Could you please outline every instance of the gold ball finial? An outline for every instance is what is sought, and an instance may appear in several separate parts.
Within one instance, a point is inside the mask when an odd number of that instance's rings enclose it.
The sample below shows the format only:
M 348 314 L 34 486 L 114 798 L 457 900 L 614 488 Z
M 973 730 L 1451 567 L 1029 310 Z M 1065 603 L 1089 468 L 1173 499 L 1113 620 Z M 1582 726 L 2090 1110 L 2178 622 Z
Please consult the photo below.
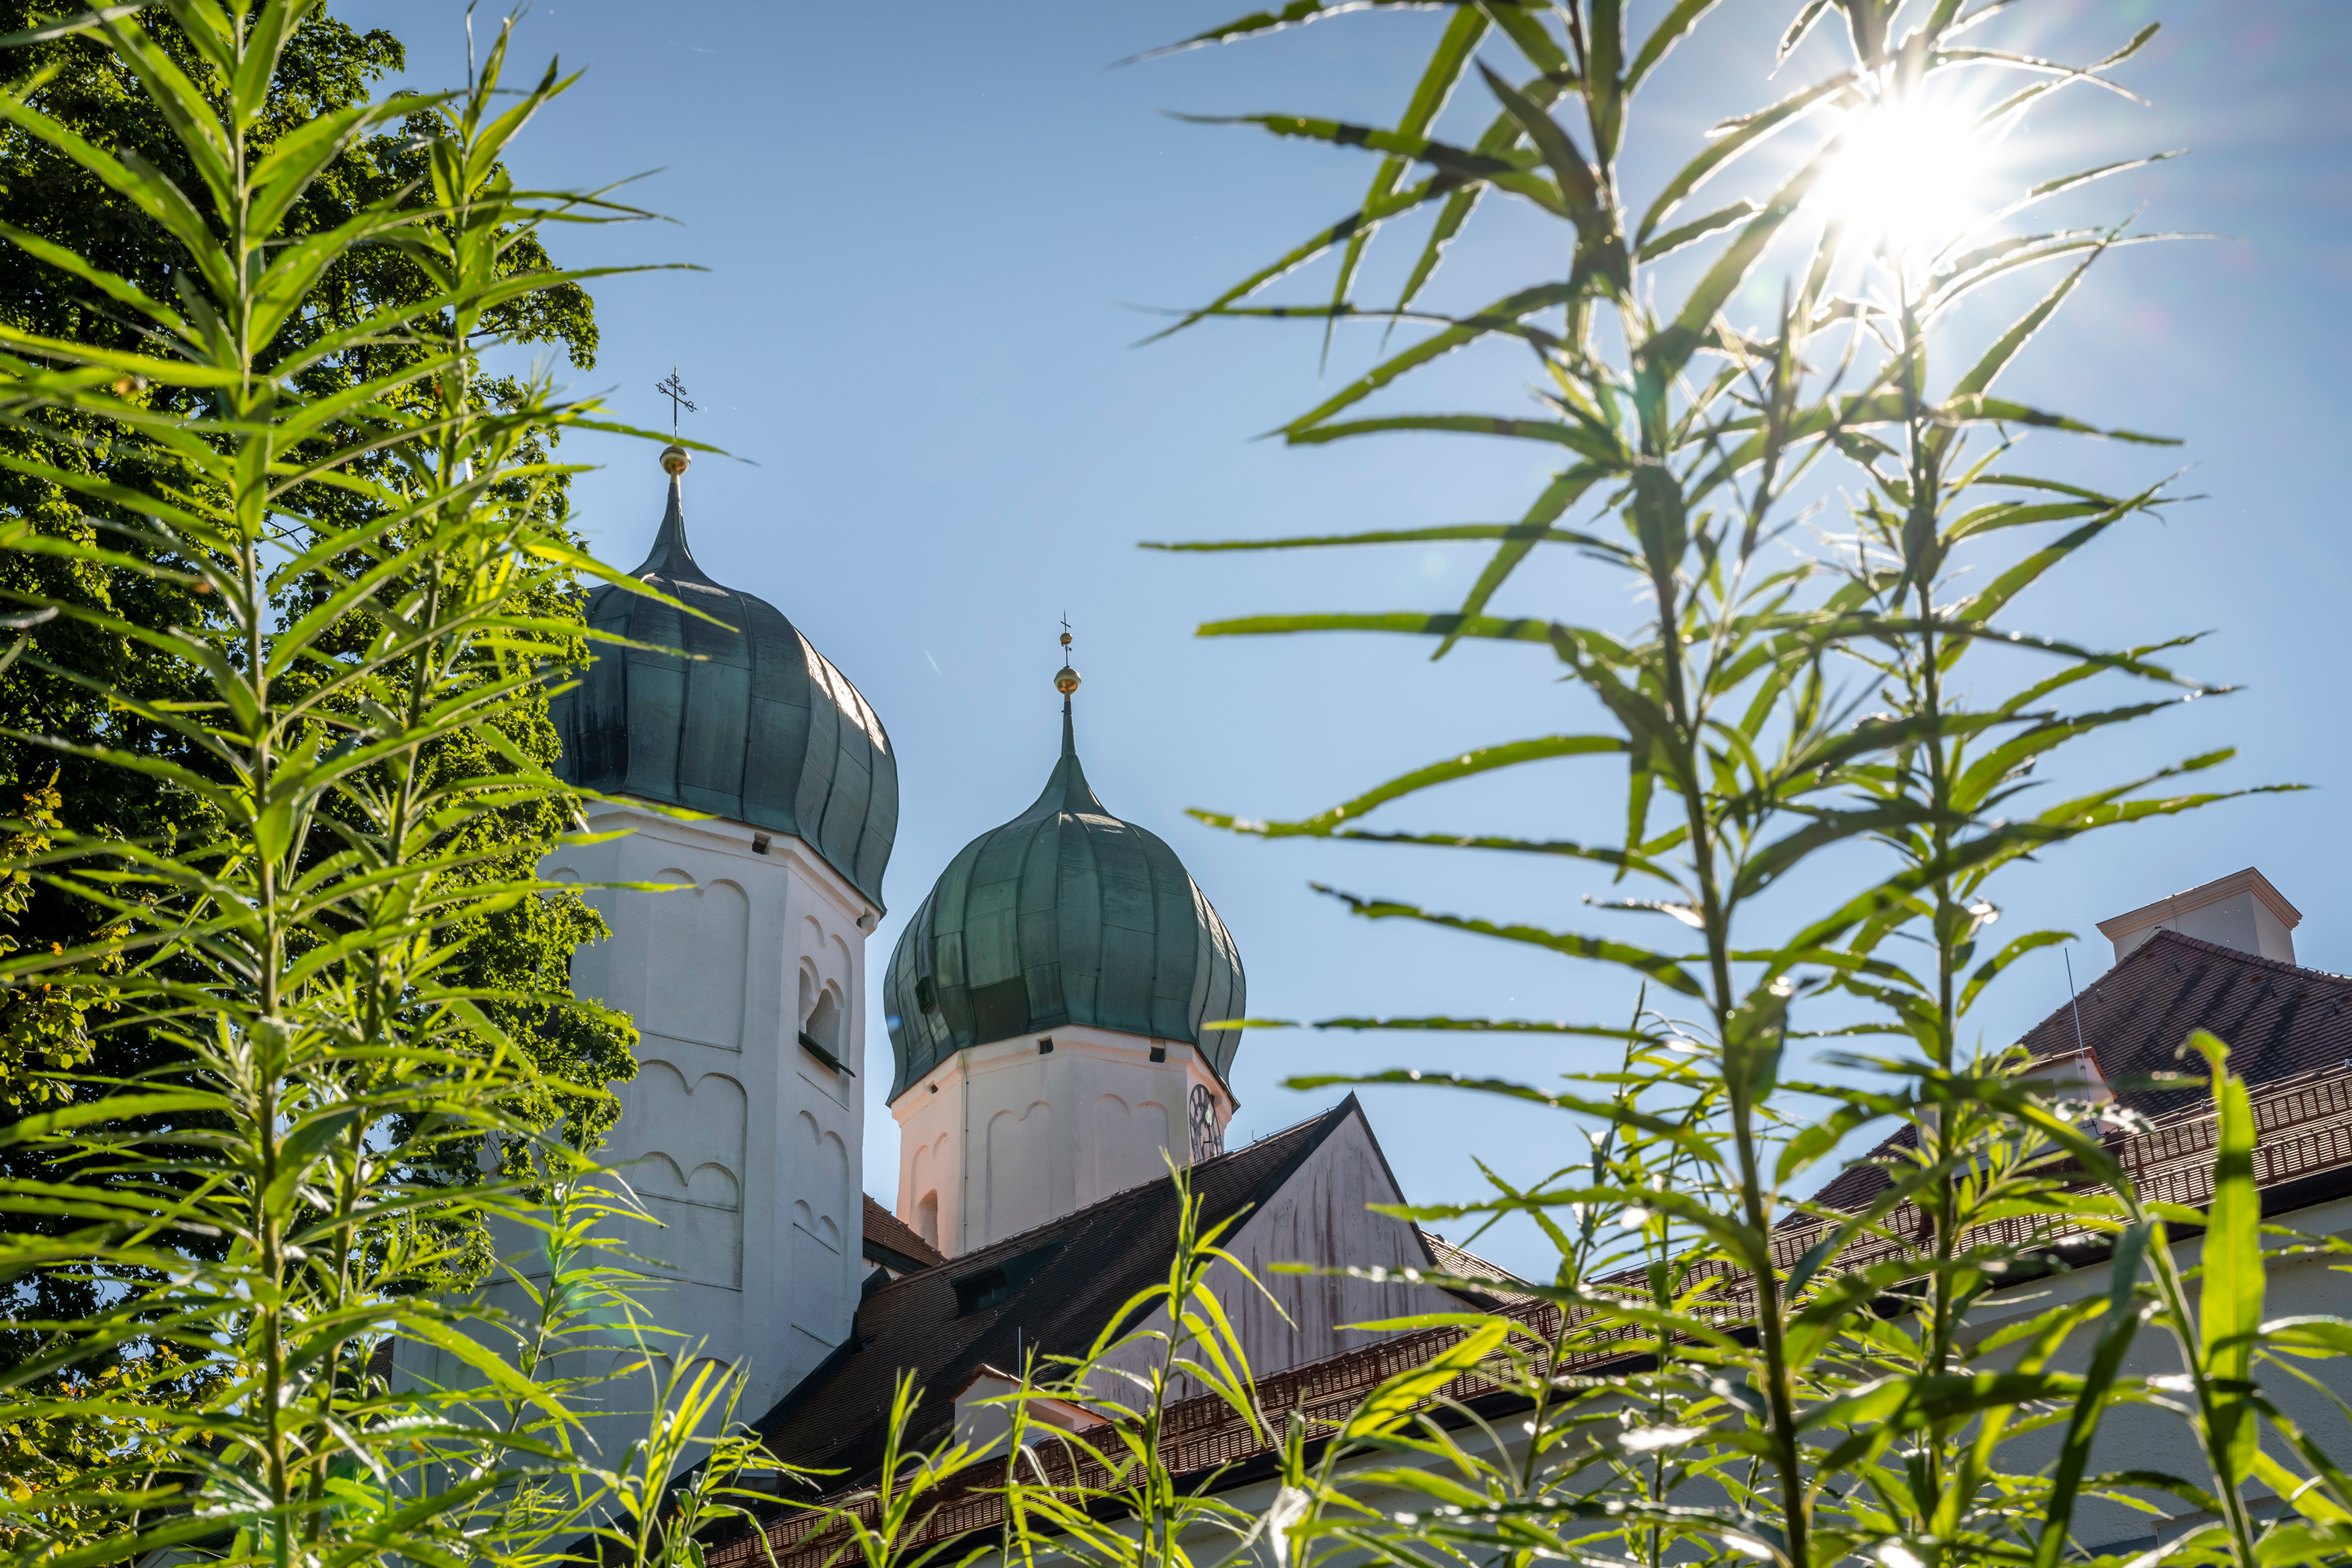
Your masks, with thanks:
M 665 448 L 660 456 L 661 465 L 665 472 L 674 476 L 682 475 L 690 464 L 690 455 L 681 446 L 673 444 Z
M 1081 684 L 1080 674 L 1066 664 L 1056 674 L 1054 685 L 1058 692 L 1066 696 L 1074 693 Z

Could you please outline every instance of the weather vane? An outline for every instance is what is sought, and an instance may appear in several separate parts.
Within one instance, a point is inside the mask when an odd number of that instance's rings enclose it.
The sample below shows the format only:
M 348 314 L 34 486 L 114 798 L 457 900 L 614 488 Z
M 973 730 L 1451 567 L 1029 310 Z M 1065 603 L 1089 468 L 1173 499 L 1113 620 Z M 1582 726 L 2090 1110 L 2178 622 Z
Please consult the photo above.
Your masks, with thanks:
M 675 367 L 669 376 L 656 386 L 657 392 L 667 396 L 673 402 L 674 439 L 677 436 L 680 412 L 698 412 L 698 406 L 689 400 Z

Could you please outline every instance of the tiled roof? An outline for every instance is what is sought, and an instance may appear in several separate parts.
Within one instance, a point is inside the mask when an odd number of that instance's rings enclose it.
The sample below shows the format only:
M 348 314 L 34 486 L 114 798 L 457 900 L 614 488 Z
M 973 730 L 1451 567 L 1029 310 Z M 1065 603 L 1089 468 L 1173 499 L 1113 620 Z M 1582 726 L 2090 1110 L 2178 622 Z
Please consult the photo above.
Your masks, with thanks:
M 1165 1273 L 1175 1239 L 1178 1210 L 1173 1179 L 1164 1178 L 1118 1194 L 1047 1224 L 881 1286 L 860 1303 L 850 1339 L 754 1425 L 773 1453 L 788 1463 L 841 1472 L 827 1487 L 854 1481 L 880 1460 L 886 1419 L 898 1376 L 909 1370 L 926 1391 L 909 1436 L 925 1443 L 952 1416 L 952 1396 L 982 1364 L 1017 1367 L 1024 1354 L 1081 1355 L 1120 1304 Z M 1235 1151 L 1191 1166 L 1189 1179 L 1203 1201 L 1202 1224 L 1214 1225 L 1267 1199 L 1335 1129 L 1360 1111 L 1353 1095 L 1328 1113 Z M 959 1286 L 1002 1266 L 1013 1292 L 995 1305 L 961 1313 Z
M 1540 1299 L 1510 1288 L 1515 1280 L 1510 1271 L 1452 1243 L 1436 1233 L 1423 1229 L 1420 1234 L 1439 1270 L 1457 1278 L 1480 1282 L 1475 1291 L 1457 1290 L 1452 1293 L 1475 1300 L 1476 1304 L 1491 1311 L 1536 1304 Z
M 2157 1072 L 2185 1071 L 2202 1076 L 2204 1064 L 2185 1044 L 2194 1030 L 2208 1030 L 2231 1047 L 2231 1068 L 2255 1087 L 2317 1069 L 2352 1065 L 2352 978 L 2285 964 L 2168 930 L 2159 930 L 2079 994 L 2082 1037 L 2123 1104 L 2153 1117 L 2193 1107 L 2205 1097 L 2203 1088 L 2168 1090 L 2133 1083 Z M 2073 1006 L 2063 1004 L 2022 1038 L 2036 1059 L 2069 1055 L 2076 1049 Z
M 2203 1087 L 2168 1088 L 2150 1081 L 2157 1074 L 2183 1072 L 2202 1077 L 2205 1065 L 2186 1044 L 2192 1031 L 2207 1029 L 2232 1048 L 2229 1065 L 2255 1089 L 2321 1069 L 2352 1069 L 2352 978 L 2299 967 L 2168 930 L 2160 930 L 2022 1036 L 2021 1042 L 2036 1060 L 2074 1056 L 2079 1034 L 2121 1104 L 2154 1119 L 2193 1109 L 2207 1099 Z M 1906 1125 L 1821 1188 L 1812 1201 L 1847 1212 L 1863 1205 L 1891 1179 L 1875 1161 L 1917 1145 L 1916 1126 Z
M 897 1272 L 911 1271 L 898 1267 L 896 1259 L 902 1259 L 927 1269 L 946 1262 L 946 1257 L 869 1195 L 863 1195 L 863 1237 L 866 1260 L 889 1266 Z M 896 1258 L 877 1254 L 895 1254 Z
M 1845 1213 L 1859 1208 L 1894 1179 L 1880 1163 L 1901 1151 L 1917 1148 L 1917 1125 L 1906 1124 L 1871 1150 L 1863 1162 L 1852 1165 L 1835 1176 L 1811 1197 L 1811 1202 Z M 1790 1212 L 1779 1222 L 1785 1228 L 1811 1223 L 1803 1212 Z

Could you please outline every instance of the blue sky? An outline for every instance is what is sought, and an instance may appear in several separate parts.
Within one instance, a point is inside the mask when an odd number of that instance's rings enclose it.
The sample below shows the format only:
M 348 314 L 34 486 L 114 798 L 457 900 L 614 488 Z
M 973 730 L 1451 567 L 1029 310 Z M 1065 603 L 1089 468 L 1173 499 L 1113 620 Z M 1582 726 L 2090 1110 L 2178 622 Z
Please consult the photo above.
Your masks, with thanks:
M 1588 873 L 1427 852 L 1232 841 L 1186 820 L 1188 806 L 1292 818 L 1441 756 L 1592 722 L 1537 653 L 1469 649 L 1436 665 L 1402 641 L 1198 641 L 1202 620 L 1272 610 L 1447 608 L 1476 573 L 1475 547 L 1200 559 L 1139 551 L 1137 541 L 1356 530 L 1509 517 L 1524 507 L 1542 464 L 1505 443 L 1422 436 L 1296 451 L 1251 438 L 1319 400 L 1316 329 L 1226 322 L 1141 350 L 1154 308 L 1195 303 L 1349 209 L 1371 170 L 1365 157 L 1174 120 L 1164 110 L 1394 117 L 1440 16 L 1357 14 L 1249 46 L 1106 68 L 1243 8 L 1212 4 L 629 5 L 557 0 L 522 23 L 519 60 L 587 68 L 517 159 L 528 181 L 589 185 L 645 172 L 627 193 L 673 222 L 558 236 L 564 260 L 694 265 L 599 286 L 602 358 L 576 381 L 629 419 L 667 423 L 652 384 L 675 364 L 702 406 L 691 432 L 743 459 L 697 463 L 688 508 L 697 555 L 718 577 L 773 601 L 862 687 L 898 747 L 905 809 L 868 976 L 954 850 L 1034 799 L 1055 751 L 1055 638 L 1066 612 L 1077 632 L 1081 750 L 1105 803 L 1170 839 L 1235 933 L 1260 1017 L 1444 1013 L 1615 1020 L 1633 1000 L 1615 978 L 1528 950 L 1345 916 L 1309 881 L 1563 929 L 1605 929 L 1580 898 L 1606 891 Z M 2191 465 L 2181 487 L 2208 498 L 2111 538 L 2052 579 L 2027 623 L 2114 643 L 2210 630 L 2187 667 L 2244 691 L 2179 713 L 2066 765 L 2069 781 L 2235 744 L 2225 782 L 2318 785 L 2062 849 L 1999 888 L 2011 922 L 2077 930 L 2076 975 L 2105 967 L 2095 921 L 2252 863 L 2303 910 L 2302 962 L 2352 971 L 2352 831 L 2344 824 L 2342 392 L 2352 250 L 2346 225 L 2352 10 L 2330 0 L 2121 0 L 2020 8 L 2021 37 L 2044 52 L 2092 58 L 2154 18 L 2166 31 L 2120 76 L 2148 105 L 2085 97 L 2053 120 L 2054 170 L 2179 145 L 2193 155 L 2100 185 L 2077 213 L 2230 236 L 2119 254 L 2019 369 L 2011 393 L 2102 423 L 2184 436 L 2181 454 L 2036 444 L 2041 471 L 2122 486 Z M 1288 1074 L 1422 1065 L 1530 1079 L 1595 1063 L 1590 1047 L 1296 1031 L 1253 1034 L 1236 1067 L 1243 1137 L 1287 1125 L 1330 1098 L 1281 1089 Z M 1522 1180 L 1574 1156 L 1568 1126 L 1442 1091 L 1371 1092 L 1372 1122 L 1407 1192 L 1432 1202 L 1476 1190 L 1475 1155 Z M 1761 64 L 1791 5 L 1728 0 L 1682 48 L 1637 110 L 1635 134 L 1689 141 L 1708 120 L 1769 100 Z M 1604 837 L 1620 812 L 1620 776 L 1599 764 L 1557 764 L 1400 812 L 1397 824 Z M 652 449 L 579 438 L 565 455 L 606 465 L 577 486 L 582 523 L 608 559 L 634 562 L 660 512 Z M 346 1 L 340 15 L 401 33 L 421 87 L 463 79 L 462 6 L 448 0 Z M 1630 624 L 1637 607 L 1566 559 L 1525 572 L 1507 608 Z M 2066 996 L 2056 953 L 2025 963 L 1975 1018 L 1988 1044 L 2006 1043 Z M 1497 247 L 1441 277 L 1457 304 L 1524 263 L 1543 231 L 1503 214 Z M 1466 355 L 1433 384 L 1468 407 L 1511 412 L 1522 367 Z M 893 1197 L 897 1136 L 868 1071 L 867 1188 Z M 1502 1261 L 1543 1267 L 1533 1236 L 1507 1229 L 1481 1246 Z M 1341 339 L 1333 381 L 1365 364 L 1370 339 Z M 887 1051 L 875 995 L 868 1059 Z

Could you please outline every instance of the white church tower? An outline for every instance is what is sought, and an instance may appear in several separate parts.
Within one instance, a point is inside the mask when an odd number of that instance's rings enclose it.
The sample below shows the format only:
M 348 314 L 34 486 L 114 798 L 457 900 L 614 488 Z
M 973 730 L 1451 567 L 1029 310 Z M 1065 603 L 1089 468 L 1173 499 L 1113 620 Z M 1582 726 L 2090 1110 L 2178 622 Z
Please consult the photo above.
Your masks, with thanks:
M 896 1068 L 889 1101 L 902 1135 L 897 1216 L 950 1258 L 988 1245 L 1166 1175 L 1168 1155 L 1180 1165 L 1219 1153 L 1235 1103 L 1227 1080 L 1241 1030 L 1217 1026 L 1244 1013 L 1243 966 L 1225 926 L 1171 849 L 1152 832 L 1112 816 L 1092 792 L 1076 755 L 1071 702 L 1080 678 L 1066 663 L 1055 680 L 1063 695 L 1062 753 L 1041 796 L 1024 813 L 968 844 L 950 862 L 900 937 L 883 984 Z
M 677 892 L 588 891 L 612 936 L 575 956 L 574 990 L 628 1013 L 641 1032 L 635 1081 L 616 1087 L 623 1112 L 604 1151 L 664 1227 L 630 1239 L 676 1281 L 647 1301 L 655 1320 L 749 1373 L 743 1408 L 763 1410 L 849 1336 L 860 1275 L 865 942 L 883 914 L 881 885 L 898 821 L 897 763 L 882 724 L 854 686 L 771 604 L 716 581 L 697 564 L 686 542 L 681 481 L 689 455 L 674 445 L 661 458 L 670 476 L 667 508 L 648 558 L 632 575 L 711 618 L 706 621 L 609 585 L 589 599 L 589 623 L 634 645 L 596 644 L 583 684 L 553 704 L 567 780 L 617 800 L 586 808 L 592 831 L 617 836 L 551 855 L 541 873 L 563 881 L 680 884 Z M 630 802 L 688 808 L 709 816 L 685 823 Z

